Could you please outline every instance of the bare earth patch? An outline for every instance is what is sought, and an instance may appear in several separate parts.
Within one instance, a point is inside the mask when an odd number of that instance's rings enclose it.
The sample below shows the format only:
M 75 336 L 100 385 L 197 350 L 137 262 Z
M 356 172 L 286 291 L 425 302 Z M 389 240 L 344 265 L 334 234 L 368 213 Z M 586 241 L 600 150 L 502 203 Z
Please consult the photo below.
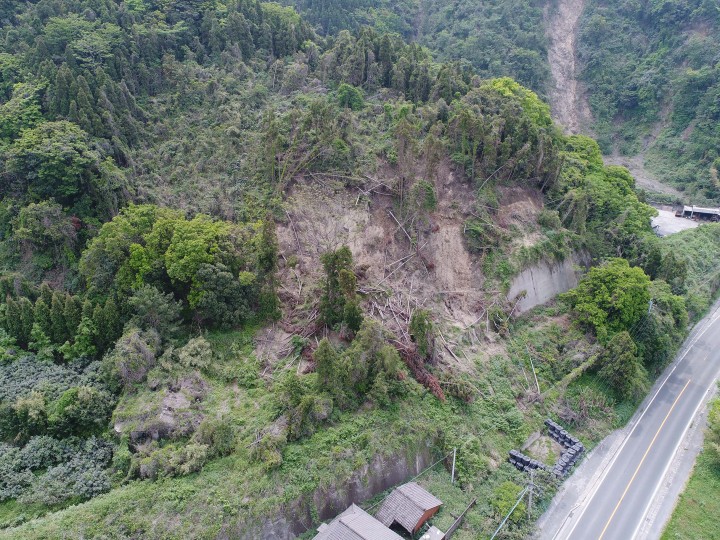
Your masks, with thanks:
M 632 157 L 620 156 L 606 156 L 603 158 L 606 165 L 617 165 L 626 167 L 630 172 L 636 182 L 636 186 L 646 190 L 675 196 L 682 200 L 683 194 L 674 188 L 657 180 L 645 167 L 643 154 Z
M 555 463 L 564 450 L 562 446 L 550 437 L 536 432 L 531 436 L 521 450 L 531 457 L 551 466 Z
M 577 64 L 576 45 L 580 17 L 584 8 L 584 0 L 558 0 L 556 8 L 549 14 L 547 28 L 550 46 L 548 52 L 548 58 L 554 83 L 550 90 L 549 95 L 554 118 L 560 124 L 571 134 L 576 134 L 588 130 L 592 117 L 585 92 L 578 80 L 579 68 Z

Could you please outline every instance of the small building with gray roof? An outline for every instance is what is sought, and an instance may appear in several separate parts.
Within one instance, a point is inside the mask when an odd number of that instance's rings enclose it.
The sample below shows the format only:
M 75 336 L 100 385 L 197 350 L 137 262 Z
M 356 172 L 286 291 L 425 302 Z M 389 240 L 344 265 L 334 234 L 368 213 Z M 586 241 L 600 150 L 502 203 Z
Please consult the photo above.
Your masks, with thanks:
M 376 515 L 378 521 L 387 527 L 391 527 L 396 522 L 411 534 L 415 534 L 440 508 L 442 502 L 413 481 L 397 488 L 385 499 Z
M 318 529 L 318 533 L 312 540 L 403 540 L 403 538 L 356 505 L 352 504 L 349 508 L 334 518 L 330 523 L 321 525 Z

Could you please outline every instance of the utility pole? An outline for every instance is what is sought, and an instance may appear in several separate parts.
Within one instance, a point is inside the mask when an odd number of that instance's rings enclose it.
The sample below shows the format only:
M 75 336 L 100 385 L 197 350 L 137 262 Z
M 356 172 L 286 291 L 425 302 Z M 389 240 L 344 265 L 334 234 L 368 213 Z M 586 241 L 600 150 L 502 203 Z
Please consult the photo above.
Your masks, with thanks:
M 540 389 L 539 384 L 533 362 L 531 352 L 530 354 L 529 348 L 526 343 L 526 350 L 528 354 L 533 372 L 534 377 L 536 384 L 538 395 L 541 393 Z
M 531 468 L 530 473 L 530 481 L 528 495 L 528 516 L 531 520 L 533 499 L 534 483 L 534 476 L 535 470 Z
M 456 461 L 456 452 L 457 448 L 455 447 L 453 451 L 452 471 L 451 474 L 451 484 L 454 484 L 454 477 Z

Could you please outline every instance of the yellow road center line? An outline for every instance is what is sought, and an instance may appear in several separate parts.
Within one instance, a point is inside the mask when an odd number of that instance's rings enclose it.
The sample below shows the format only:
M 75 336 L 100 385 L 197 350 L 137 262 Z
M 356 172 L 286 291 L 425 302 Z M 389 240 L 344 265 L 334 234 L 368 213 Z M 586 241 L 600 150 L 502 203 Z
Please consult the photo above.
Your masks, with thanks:
M 673 403 L 664 419 L 653 438 L 625 489 L 603 529 L 598 539 L 598 540 L 602 540 L 603 537 L 615 515 L 622 502 L 638 473 L 646 458 L 670 415 L 684 392 L 692 380 L 689 379 Z

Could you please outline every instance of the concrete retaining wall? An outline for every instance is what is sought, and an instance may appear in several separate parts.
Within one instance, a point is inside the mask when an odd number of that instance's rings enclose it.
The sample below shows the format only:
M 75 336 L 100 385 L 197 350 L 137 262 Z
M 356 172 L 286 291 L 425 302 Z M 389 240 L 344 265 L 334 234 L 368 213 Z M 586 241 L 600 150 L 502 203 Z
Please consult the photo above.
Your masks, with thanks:
M 512 304 L 525 291 L 525 295 L 517 304 L 515 313 L 519 314 L 527 311 L 538 305 L 544 304 L 559 294 L 577 286 L 582 270 L 589 266 L 588 257 L 575 253 L 560 262 L 548 262 L 542 261 L 522 271 L 512 280 L 510 290 L 507 297 Z
M 268 540 L 291 540 L 319 523 L 313 523 L 313 514 L 326 523 L 347 508 L 352 503 L 358 504 L 396 485 L 404 483 L 434 462 L 430 443 L 406 453 L 387 456 L 378 456 L 370 463 L 355 471 L 347 481 L 315 490 L 315 492 L 266 518 L 257 518 L 240 523 L 235 530 L 224 530 L 218 538 L 238 538 L 242 540 L 252 540 L 260 538 Z

